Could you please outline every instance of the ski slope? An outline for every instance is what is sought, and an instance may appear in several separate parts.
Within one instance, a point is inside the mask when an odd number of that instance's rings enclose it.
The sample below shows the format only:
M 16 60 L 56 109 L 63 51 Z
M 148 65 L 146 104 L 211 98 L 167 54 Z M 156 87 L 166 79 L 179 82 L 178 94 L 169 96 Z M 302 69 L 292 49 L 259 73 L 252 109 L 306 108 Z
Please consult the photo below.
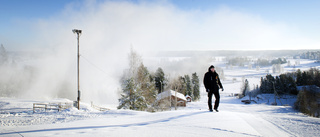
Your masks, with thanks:
M 270 105 L 273 101 L 273 95 L 262 95 L 262 99 L 256 104 L 254 103 L 246 105 L 240 102 L 242 101 L 231 95 L 239 92 L 241 85 L 241 79 L 244 77 L 249 80 L 250 84 L 258 84 L 261 76 L 265 76 L 265 67 L 259 71 L 242 69 L 225 70 L 226 80 L 222 81 L 225 91 L 221 93 L 221 101 L 219 109 L 220 112 L 209 112 L 207 105 L 207 95 L 203 86 L 201 89 L 201 97 L 200 101 L 196 102 L 187 103 L 187 107 L 181 108 L 177 110 L 166 111 L 153 113 L 127 110 L 119 110 L 113 109 L 102 112 L 96 110 L 90 107 L 90 105 L 82 102 L 80 111 L 74 108 L 65 110 L 61 112 L 53 111 L 37 111 L 33 114 L 32 104 L 41 102 L 44 100 L 34 100 L 10 98 L 0 98 L 0 137 L 23 137 L 66 136 L 70 137 L 75 136 L 79 137 L 86 136 L 108 136 L 125 137 L 129 136 L 136 137 L 171 137 L 181 136 L 188 137 L 200 136 L 204 137 L 208 136 L 249 137 L 262 136 L 269 137 L 279 136 L 283 137 L 296 136 L 308 137 L 319 136 L 320 132 L 320 119 L 307 116 L 295 110 L 291 106 L 296 98 L 287 97 L 282 103 L 290 106 L 274 106 Z M 73 102 L 66 99 L 57 99 L 49 101 L 53 102 Z M 302 62 L 306 68 L 307 70 L 309 62 Z M 234 78 L 238 79 L 236 81 L 230 80 Z M 284 68 L 289 71 L 292 68 Z
M 73 108 L 60 112 L 53 111 L 32 113 L 32 100 L 24 100 L 5 98 L 1 98 L 1 115 L 0 119 L 1 125 L 0 132 L 0 136 L 11 137 L 17 137 L 22 136 L 26 137 L 49 136 L 135 136 L 139 137 L 143 136 L 147 137 L 152 136 L 235 136 L 279 136 L 283 137 L 290 136 L 318 136 L 320 132 L 320 119 L 306 116 L 294 110 L 289 106 L 273 106 L 265 104 L 251 104 L 247 105 L 240 103 L 239 99 L 229 96 L 230 93 L 222 92 L 221 103 L 219 108 L 220 112 L 210 112 L 207 110 L 206 93 L 202 92 L 202 99 L 198 102 L 188 103 L 186 108 L 181 108 L 174 110 L 154 113 L 142 112 L 127 110 L 111 110 L 103 112 L 97 111 L 89 107 L 90 106 L 82 103 L 81 111 Z

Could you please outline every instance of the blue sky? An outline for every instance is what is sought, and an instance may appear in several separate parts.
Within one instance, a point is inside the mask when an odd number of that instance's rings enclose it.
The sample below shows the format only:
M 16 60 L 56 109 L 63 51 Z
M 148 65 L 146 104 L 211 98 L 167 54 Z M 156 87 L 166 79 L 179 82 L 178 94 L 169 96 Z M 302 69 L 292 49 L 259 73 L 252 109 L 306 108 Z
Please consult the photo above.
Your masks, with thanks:
M 133 5 L 137 8 L 145 9 L 144 4 L 151 5 L 150 9 L 147 9 L 146 12 L 153 10 L 152 6 L 159 5 L 165 11 L 167 7 L 171 7 L 168 10 L 178 17 L 184 16 L 193 15 L 189 21 L 189 24 L 195 24 L 192 19 L 199 21 L 204 20 L 222 12 L 227 12 L 221 15 L 232 16 L 238 15 L 241 17 L 232 17 L 232 19 L 227 18 L 226 20 L 237 22 L 236 18 L 240 18 L 240 20 L 249 20 L 250 23 L 255 22 L 261 23 L 256 26 L 266 26 L 266 29 L 271 27 L 275 31 L 278 29 L 284 29 L 284 32 L 276 32 L 277 35 L 292 35 L 289 33 L 295 33 L 294 37 L 302 37 L 304 39 L 296 43 L 303 43 L 303 40 L 306 40 L 312 46 L 306 46 L 303 44 L 300 47 L 312 48 L 317 49 L 316 45 L 320 44 L 319 40 L 320 24 L 320 1 L 316 0 L 307 0 L 303 1 L 299 0 L 201 0 L 167 0 L 155 1 L 139 0 L 117 1 L 108 1 L 109 3 L 107 3 L 103 0 L 97 0 L 93 5 L 94 9 L 98 9 L 100 5 L 107 5 L 111 3 L 129 3 Z M 58 20 L 62 22 L 75 15 L 78 15 L 89 12 L 84 9 L 89 2 L 80 0 L 0 0 L 1 5 L 0 12 L 0 42 L 10 49 L 13 50 L 19 49 L 23 45 L 32 45 L 36 35 L 42 35 L 43 31 L 39 32 L 37 28 L 39 21 L 50 22 Z M 206 40 L 202 40 L 201 38 L 195 38 L 194 41 L 198 40 L 205 41 L 200 44 L 195 42 L 194 44 L 205 45 L 199 50 L 211 50 L 204 44 Z M 287 49 L 291 47 L 287 46 L 285 47 L 279 47 L 279 49 Z M 291 49 L 301 49 L 298 45 Z M 203 18 L 198 20 L 198 18 L 193 16 L 198 16 Z M 195 37 L 189 35 L 180 37 Z M 284 37 L 282 41 L 288 41 Z M 192 45 L 188 49 L 193 50 Z M 224 49 L 220 47 L 212 49 Z M 247 47 L 244 49 L 250 49 L 253 47 Z M 232 46 L 226 49 L 233 49 Z M 243 42 L 240 38 L 238 42 Z M 254 43 L 260 44 L 256 40 Z M 191 40 L 187 43 L 193 43 Z M 217 44 L 223 44 L 223 41 Z M 175 44 L 179 44 L 179 42 L 174 42 Z M 263 49 L 268 49 L 270 48 L 264 47 Z M 269 49 L 278 49 L 276 47 Z M 95 12 L 95 14 L 99 14 L 99 12 Z M 138 14 L 145 14 L 143 12 Z M 198 25 L 200 26 L 208 23 Z M 245 29 L 240 31 L 246 31 Z M 145 35 L 149 34 L 141 34 Z
M 200 1 L 194 0 L 171 0 L 171 2 L 178 7 L 184 10 L 208 10 L 215 9 L 222 5 L 227 6 L 233 9 L 238 11 L 247 13 L 254 14 L 272 22 L 283 22 L 294 25 L 304 30 L 302 31 L 310 32 L 310 36 L 314 36 L 315 33 L 319 33 L 314 30 L 319 30 L 320 22 L 320 18 L 319 14 L 320 12 L 320 1 L 316 0 L 303 0 L 305 1 L 297 0 L 204 0 Z

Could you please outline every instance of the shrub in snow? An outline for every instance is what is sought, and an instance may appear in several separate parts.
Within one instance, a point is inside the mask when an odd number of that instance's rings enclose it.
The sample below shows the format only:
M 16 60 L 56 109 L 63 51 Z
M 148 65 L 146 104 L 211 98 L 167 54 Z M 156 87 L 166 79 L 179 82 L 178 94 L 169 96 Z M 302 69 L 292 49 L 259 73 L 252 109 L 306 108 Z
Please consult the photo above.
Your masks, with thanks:
M 243 79 L 243 84 L 240 92 L 240 96 L 241 94 L 243 98 L 246 94 L 247 96 L 247 93 L 250 89 L 248 80 L 246 78 L 244 81 Z
M 302 112 L 311 116 L 318 117 L 320 117 L 320 88 L 314 85 L 310 86 L 307 86 L 303 87 L 303 89 L 299 92 L 297 100 L 295 103 L 295 108 Z

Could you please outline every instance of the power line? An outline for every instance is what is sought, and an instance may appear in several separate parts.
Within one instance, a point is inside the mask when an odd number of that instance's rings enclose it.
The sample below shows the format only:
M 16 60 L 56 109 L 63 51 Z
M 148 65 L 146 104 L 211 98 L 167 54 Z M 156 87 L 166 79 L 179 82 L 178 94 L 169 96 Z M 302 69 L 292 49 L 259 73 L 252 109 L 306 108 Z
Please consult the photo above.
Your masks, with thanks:
M 81 57 L 94 67 L 98 70 L 102 72 L 108 76 L 110 76 L 110 74 L 106 72 L 102 69 L 93 63 L 88 59 L 82 55 L 81 56 Z

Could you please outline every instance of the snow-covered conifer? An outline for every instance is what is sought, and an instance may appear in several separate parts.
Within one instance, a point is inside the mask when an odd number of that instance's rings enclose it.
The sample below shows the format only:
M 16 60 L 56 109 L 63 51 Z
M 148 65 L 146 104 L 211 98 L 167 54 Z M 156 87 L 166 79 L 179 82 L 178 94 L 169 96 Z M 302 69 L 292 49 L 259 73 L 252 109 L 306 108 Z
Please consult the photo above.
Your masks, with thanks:
M 193 97 L 193 95 L 191 85 L 191 80 L 189 75 L 185 75 L 184 78 L 185 78 L 186 90 L 185 94 L 183 95 L 188 95 L 192 97 Z
M 200 98 L 200 87 L 199 78 L 196 72 L 192 74 L 192 78 L 191 82 L 192 80 L 193 90 L 193 100 L 199 100 Z
M 155 84 L 156 88 L 158 91 L 158 93 L 160 93 L 164 91 L 164 88 L 167 84 L 167 80 L 165 78 L 165 74 L 163 70 L 161 70 L 163 69 L 159 67 L 156 72 L 154 78 L 155 76 Z

